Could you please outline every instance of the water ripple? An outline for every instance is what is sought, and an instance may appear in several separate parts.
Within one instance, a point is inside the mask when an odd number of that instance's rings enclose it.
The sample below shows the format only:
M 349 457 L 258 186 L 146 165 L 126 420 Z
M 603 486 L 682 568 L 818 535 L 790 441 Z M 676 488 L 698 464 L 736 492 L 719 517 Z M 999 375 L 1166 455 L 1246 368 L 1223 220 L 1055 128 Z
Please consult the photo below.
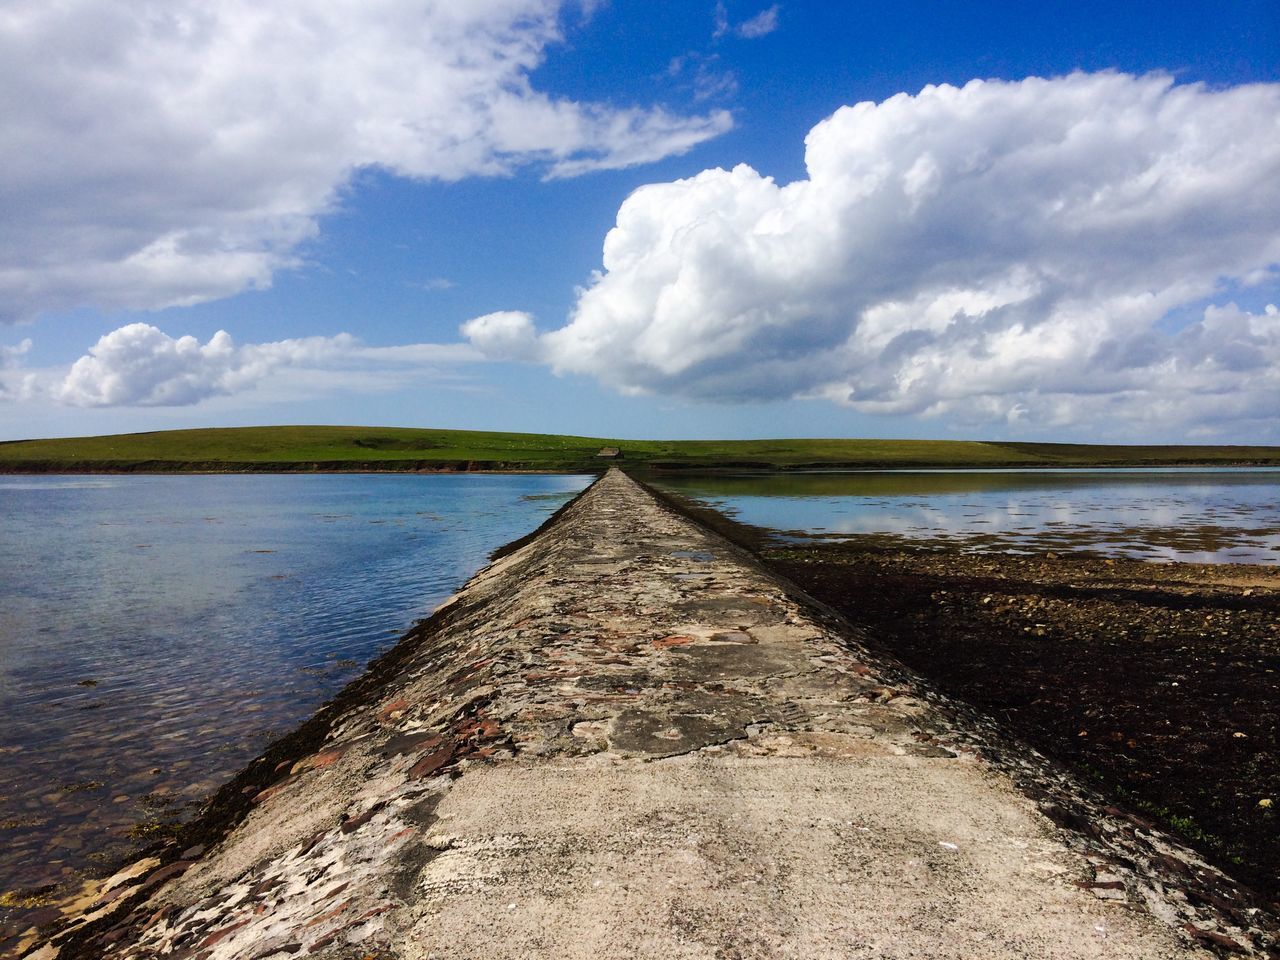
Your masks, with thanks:
M 189 814 L 192 805 L 275 737 L 302 720 L 482 565 L 490 550 L 529 531 L 588 481 L 585 477 L 489 476 L 343 476 L 38 478 L 0 480 L 0 892 L 70 880 L 146 843 L 155 829 Z

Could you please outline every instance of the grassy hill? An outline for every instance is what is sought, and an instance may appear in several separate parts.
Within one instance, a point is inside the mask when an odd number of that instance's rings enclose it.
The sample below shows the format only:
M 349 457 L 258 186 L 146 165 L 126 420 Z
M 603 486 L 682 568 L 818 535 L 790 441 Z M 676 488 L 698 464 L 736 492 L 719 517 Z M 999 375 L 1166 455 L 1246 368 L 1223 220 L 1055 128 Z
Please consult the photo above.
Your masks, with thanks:
M 398 428 L 325 426 L 281 426 L 184 430 L 79 438 L 0 442 L 0 472 L 338 471 L 489 470 L 573 471 L 599 469 L 604 463 L 594 455 L 603 446 L 621 447 L 627 465 L 660 469 L 847 467 L 955 467 L 1216 464 L 1280 464 L 1280 447 L 1244 446 L 1118 446 L 911 440 L 791 439 L 732 441 L 645 441 L 554 435 Z

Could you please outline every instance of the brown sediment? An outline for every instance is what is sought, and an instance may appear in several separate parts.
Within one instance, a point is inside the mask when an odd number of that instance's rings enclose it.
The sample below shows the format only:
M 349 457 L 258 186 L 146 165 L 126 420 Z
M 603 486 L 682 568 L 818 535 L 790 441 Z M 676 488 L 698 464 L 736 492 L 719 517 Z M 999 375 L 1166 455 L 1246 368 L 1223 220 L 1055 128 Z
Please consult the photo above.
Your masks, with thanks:
M 1280 899 L 1280 808 L 1280 676 L 1280 569 L 1271 566 L 1175 564 L 1053 553 L 1035 556 L 906 549 L 861 541 L 765 549 L 765 561 L 866 629 L 875 646 L 928 676 L 944 690 L 977 706 L 1050 755 L 1059 758 L 1146 817 L 1194 843 L 1218 864 L 1274 900 Z
M 56 907 L 20 949 L 39 959 L 179 957 L 215 960 L 300 955 L 324 958 L 733 956 L 1122 957 L 1153 960 L 1228 951 L 1267 956 L 1276 944 L 1276 918 L 1191 849 L 1101 797 L 973 712 L 867 648 L 866 637 L 726 541 L 666 509 L 620 473 L 610 472 L 527 543 L 501 557 L 296 733 L 276 744 L 223 790 L 187 834 Z

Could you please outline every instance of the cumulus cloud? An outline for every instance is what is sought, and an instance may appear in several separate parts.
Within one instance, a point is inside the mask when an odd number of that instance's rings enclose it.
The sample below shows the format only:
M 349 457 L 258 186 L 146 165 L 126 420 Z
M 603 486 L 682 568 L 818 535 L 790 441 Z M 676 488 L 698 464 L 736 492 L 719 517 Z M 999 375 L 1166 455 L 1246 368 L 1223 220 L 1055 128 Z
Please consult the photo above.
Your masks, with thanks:
M 1170 314 L 1280 277 L 1280 83 L 1221 89 L 1175 84 L 1168 76 L 1107 73 L 935 87 L 840 109 L 806 137 L 807 178 L 782 186 L 745 165 L 639 189 L 624 202 L 604 244 L 603 268 L 579 297 L 567 325 L 540 338 L 540 351 L 558 370 L 591 374 L 621 390 L 730 402 L 818 396 L 868 412 L 1049 424 L 1077 422 L 1093 410 L 1137 418 L 1162 410 L 1192 423 L 1215 417 L 1275 419 L 1280 406 L 1274 312 L 1250 315 L 1232 306 L 1214 307 L 1180 333 Z
M 296 262 L 296 251 L 356 169 L 374 166 L 408 177 L 450 181 L 477 175 L 500 175 L 532 163 L 554 178 L 632 165 L 676 154 L 729 128 L 732 120 L 723 110 L 689 117 L 662 109 L 560 100 L 534 88 L 529 76 L 560 36 L 561 10 L 573 0 L 365 0 L 361 2 L 147 0 L 110 4 L 84 0 L 9 0 L 0 16 L 0 167 L 0 320 L 12 321 L 85 303 L 109 307 L 150 308 L 193 303 L 269 284 L 274 271 Z
M 532 316 L 524 311 L 499 311 L 474 318 L 461 325 L 461 332 L 474 348 L 487 358 L 497 360 L 513 360 L 527 361 L 539 359 L 541 348 Z
M 478 354 L 466 346 L 425 344 L 371 348 L 349 334 L 237 345 L 226 331 L 218 331 L 205 344 L 191 336 L 174 338 L 148 323 L 131 323 L 105 335 L 46 391 L 63 404 L 85 407 L 134 406 L 180 406 L 247 391 L 285 373 L 323 373 L 326 391 L 343 385 L 344 375 L 355 374 L 358 380 L 393 378 L 398 370 L 425 370 L 432 365 L 480 359 Z

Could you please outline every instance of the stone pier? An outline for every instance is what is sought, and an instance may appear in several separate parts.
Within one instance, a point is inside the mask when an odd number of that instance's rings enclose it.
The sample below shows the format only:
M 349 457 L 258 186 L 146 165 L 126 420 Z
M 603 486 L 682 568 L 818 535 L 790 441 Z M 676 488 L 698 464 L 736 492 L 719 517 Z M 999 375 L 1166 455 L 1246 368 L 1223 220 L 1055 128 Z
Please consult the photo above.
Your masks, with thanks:
M 1246 915 L 1200 908 L 1149 864 L 1166 856 L 1169 875 L 1208 870 L 1192 853 L 1111 811 L 1111 827 L 1026 782 L 1070 783 L 1029 751 L 1012 766 L 984 731 L 899 667 L 874 659 L 847 625 L 762 569 L 749 555 L 668 508 L 613 469 L 528 542 L 489 566 L 306 729 L 233 781 L 204 819 L 207 842 L 161 851 L 86 889 L 24 947 L 29 957 L 234 960 L 442 958 L 1126 958 L 1154 960 L 1267 950 Z

